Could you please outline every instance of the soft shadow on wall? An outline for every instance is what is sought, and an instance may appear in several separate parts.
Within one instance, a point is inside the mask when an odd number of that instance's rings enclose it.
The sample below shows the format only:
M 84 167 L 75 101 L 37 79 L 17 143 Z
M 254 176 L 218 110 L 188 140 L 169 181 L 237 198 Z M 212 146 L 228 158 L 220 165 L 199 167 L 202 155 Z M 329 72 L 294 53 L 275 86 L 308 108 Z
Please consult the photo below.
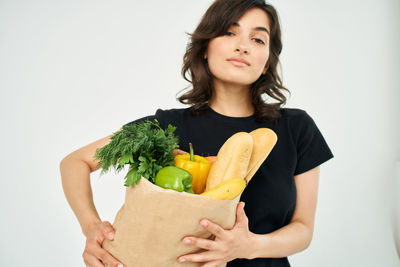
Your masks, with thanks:
M 400 161 L 396 161 L 395 165 L 394 186 L 392 191 L 393 197 L 392 218 L 392 222 L 393 236 L 396 249 L 398 257 L 400 261 Z

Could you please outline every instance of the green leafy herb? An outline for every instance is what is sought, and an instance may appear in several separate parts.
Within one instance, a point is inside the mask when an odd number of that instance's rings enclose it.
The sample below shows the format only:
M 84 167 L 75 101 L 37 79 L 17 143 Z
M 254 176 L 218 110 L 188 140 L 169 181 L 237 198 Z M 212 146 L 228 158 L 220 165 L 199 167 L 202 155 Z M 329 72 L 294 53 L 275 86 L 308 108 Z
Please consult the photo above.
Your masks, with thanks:
M 165 131 L 161 128 L 157 119 L 153 121 L 148 120 L 143 122 L 124 125 L 122 129 L 114 134 L 111 138 L 111 142 L 103 147 L 96 150 L 95 159 L 99 160 L 98 166 L 102 166 L 101 176 L 109 170 L 111 166 L 118 172 L 122 170 L 125 164 L 129 164 L 130 168 L 125 177 L 125 186 L 130 187 L 133 183 L 137 184 L 142 176 L 154 183 L 157 172 L 162 168 L 166 166 L 170 166 L 174 164 L 173 149 L 179 148 L 179 140 L 174 134 L 176 127 L 169 124 Z

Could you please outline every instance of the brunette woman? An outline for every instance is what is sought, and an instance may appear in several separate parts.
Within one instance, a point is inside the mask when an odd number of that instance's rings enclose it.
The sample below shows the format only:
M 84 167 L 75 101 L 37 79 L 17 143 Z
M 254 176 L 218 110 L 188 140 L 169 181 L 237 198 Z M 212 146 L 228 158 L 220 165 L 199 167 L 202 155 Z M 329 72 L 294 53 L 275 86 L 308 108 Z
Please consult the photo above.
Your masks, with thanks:
M 237 210 L 236 223 L 232 229 L 226 229 L 205 218 L 203 226 L 216 237 L 212 241 L 192 236 L 183 237 L 182 242 L 203 249 L 201 253 L 179 256 L 178 261 L 199 262 L 208 267 L 223 265 L 232 266 L 277 267 L 290 266 L 287 256 L 303 251 L 310 245 L 313 234 L 317 200 L 320 165 L 334 156 L 312 118 L 302 109 L 282 108 L 286 102 L 285 91 L 290 92 L 282 84 L 277 68 L 282 47 L 279 19 L 275 8 L 261 0 L 217 0 L 207 10 L 193 34 L 184 57 L 182 75 L 191 85 L 191 89 L 177 98 L 181 103 L 188 104 L 188 108 L 157 109 L 155 114 L 134 120 L 130 123 L 156 118 L 164 129 L 169 123 L 177 127 L 175 134 L 179 137 L 182 151 L 189 151 L 188 145 L 190 141 L 196 148 L 196 153 L 203 156 L 216 155 L 225 140 L 237 132 L 248 132 L 263 127 L 272 129 L 278 135 L 278 141 L 268 157 L 254 176 L 242 194 Z M 80 223 L 87 240 L 83 257 L 87 266 L 102 266 L 106 263 L 115 267 L 120 263 L 100 247 L 105 238 L 112 238 L 114 232 L 110 223 L 101 221 L 93 203 L 90 182 L 90 173 L 97 170 L 97 163 L 93 159 L 96 150 L 110 142 L 110 135 L 68 154 L 60 165 L 65 194 Z

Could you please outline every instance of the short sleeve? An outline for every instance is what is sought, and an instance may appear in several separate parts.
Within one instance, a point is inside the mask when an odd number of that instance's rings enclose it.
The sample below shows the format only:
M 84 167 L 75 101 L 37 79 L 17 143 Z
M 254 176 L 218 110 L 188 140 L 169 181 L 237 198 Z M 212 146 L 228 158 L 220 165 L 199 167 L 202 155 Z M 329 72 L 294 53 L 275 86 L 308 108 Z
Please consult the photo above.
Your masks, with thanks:
M 152 120 L 157 119 L 159 123 L 161 128 L 165 129 L 165 125 L 164 112 L 162 109 L 157 109 L 157 110 L 155 114 L 146 116 L 132 121 L 123 125 L 124 126 L 129 125 L 133 123 L 139 123 L 148 120 Z
M 295 170 L 294 175 L 298 175 L 314 168 L 334 157 L 326 141 L 314 121 L 309 115 L 306 111 L 303 111 L 300 117 L 296 121 L 296 125 L 297 131 L 295 135 L 296 137 L 297 161 Z

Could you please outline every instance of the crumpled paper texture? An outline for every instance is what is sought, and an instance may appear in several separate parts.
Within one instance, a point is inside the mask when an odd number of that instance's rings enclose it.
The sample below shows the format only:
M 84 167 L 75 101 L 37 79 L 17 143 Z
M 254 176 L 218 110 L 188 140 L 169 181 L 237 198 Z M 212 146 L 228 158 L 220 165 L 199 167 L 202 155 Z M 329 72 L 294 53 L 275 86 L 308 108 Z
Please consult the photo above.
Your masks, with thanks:
M 218 224 L 225 229 L 232 229 L 236 220 L 236 208 L 241 195 L 232 200 L 214 200 L 204 196 L 198 195 L 161 188 L 142 177 L 139 183 L 127 188 L 124 203 L 118 212 L 113 225 L 115 232 L 114 240 L 110 241 L 106 239 L 102 246 L 127 267 L 172 267 L 176 266 L 189 267 L 201 266 L 203 263 L 186 262 L 182 263 L 177 262 L 177 258 L 181 255 L 205 251 L 192 245 L 187 245 L 182 242 L 183 237 L 188 235 L 211 239 L 215 237 L 199 224 L 201 219 L 206 218 Z M 219 267 L 227 266 L 224 264 Z

